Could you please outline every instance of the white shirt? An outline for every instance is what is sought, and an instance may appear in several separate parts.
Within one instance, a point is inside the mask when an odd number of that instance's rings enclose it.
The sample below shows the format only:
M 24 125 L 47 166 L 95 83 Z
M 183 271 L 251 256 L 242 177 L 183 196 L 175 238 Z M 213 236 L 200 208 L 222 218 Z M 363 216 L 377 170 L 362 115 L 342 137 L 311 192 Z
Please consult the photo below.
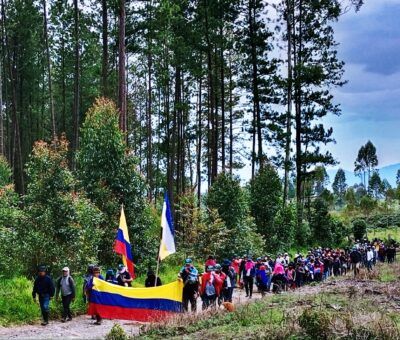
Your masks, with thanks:
M 374 256 L 374 252 L 372 250 L 368 250 L 370 251 L 367 251 L 367 261 L 373 260 Z

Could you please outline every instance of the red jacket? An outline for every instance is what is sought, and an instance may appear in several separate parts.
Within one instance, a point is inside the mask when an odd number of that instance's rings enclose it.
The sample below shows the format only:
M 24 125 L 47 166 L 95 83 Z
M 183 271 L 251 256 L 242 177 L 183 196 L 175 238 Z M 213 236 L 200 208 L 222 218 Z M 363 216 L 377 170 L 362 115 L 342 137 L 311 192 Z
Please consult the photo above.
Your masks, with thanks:
M 211 278 L 212 276 L 212 282 L 215 288 L 217 296 L 219 293 L 223 284 L 223 280 L 221 280 L 220 276 L 214 272 L 205 272 L 204 274 L 203 272 L 201 279 L 200 294 L 203 295 L 207 283 Z
M 223 289 L 223 285 L 227 275 L 223 272 L 218 273 L 220 274 L 216 274 L 214 275 L 219 276 L 219 281 L 217 281 L 215 286 L 217 295 L 219 296 Z

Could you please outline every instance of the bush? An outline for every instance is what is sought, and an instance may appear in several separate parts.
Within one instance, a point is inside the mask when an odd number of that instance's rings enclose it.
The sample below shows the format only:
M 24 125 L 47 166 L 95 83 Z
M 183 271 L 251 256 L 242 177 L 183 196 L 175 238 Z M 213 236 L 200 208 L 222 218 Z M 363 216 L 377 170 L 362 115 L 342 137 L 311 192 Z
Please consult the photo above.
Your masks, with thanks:
M 268 239 L 267 245 L 267 249 L 271 251 L 277 251 L 282 252 L 287 249 L 291 248 L 294 241 L 296 226 L 296 208 L 294 204 L 289 204 L 289 205 L 280 209 L 275 217 L 273 224 L 272 230 L 276 232 Z
M 106 340 L 128 340 L 129 338 L 129 337 L 124 330 L 119 324 L 114 324 L 110 331 L 105 337 Z
M 330 321 L 331 317 L 324 311 L 320 310 L 315 310 L 308 308 L 303 311 L 298 320 L 299 324 L 308 336 L 309 336 L 313 339 L 327 339 L 330 332 L 330 325 L 331 327 Z
M 355 239 L 358 240 L 359 240 L 363 239 L 366 233 L 367 227 L 366 221 L 362 219 L 358 219 L 354 221 L 353 222 L 353 234 Z

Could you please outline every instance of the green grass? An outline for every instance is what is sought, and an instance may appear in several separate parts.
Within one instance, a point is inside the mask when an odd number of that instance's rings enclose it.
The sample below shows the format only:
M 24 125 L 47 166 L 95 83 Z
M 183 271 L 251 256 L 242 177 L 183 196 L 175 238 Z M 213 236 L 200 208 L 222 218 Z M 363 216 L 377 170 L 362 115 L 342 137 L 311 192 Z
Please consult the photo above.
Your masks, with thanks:
M 400 228 L 398 227 L 390 227 L 388 228 L 372 228 L 367 230 L 367 234 L 369 239 L 377 238 L 379 239 L 386 240 L 393 239 L 397 241 L 400 241 Z
M 24 277 L 18 277 L 11 279 L 0 279 L 0 326 L 8 326 L 16 324 L 32 324 L 38 322 L 41 316 L 38 302 L 35 303 L 32 298 L 32 293 L 33 281 L 30 280 Z M 80 277 L 74 277 L 77 288 L 77 296 L 71 307 L 72 310 L 75 315 L 86 313 L 86 308 L 82 298 L 82 291 L 83 279 Z M 50 304 L 51 316 L 52 319 L 61 317 L 61 303 L 52 299 Z

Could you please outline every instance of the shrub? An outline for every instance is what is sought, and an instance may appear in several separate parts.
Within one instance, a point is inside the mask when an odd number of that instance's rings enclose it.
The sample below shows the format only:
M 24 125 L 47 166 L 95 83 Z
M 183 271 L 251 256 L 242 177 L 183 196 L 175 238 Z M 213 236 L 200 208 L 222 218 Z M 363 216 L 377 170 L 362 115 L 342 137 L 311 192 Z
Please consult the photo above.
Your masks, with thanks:
M 127 340 L 130 338 L 126 333 L 122 327 L 118 324 L 114 324 L 110 331 L 105 337 L 106 340 Z
M 361 219 L 356 219 L 358 220 L 353 221 L 353 234 L 356 240 L 361 240 L 365 236 L 367 228 L 367 224 L 366 224 L 365 220 Z
M 327 339 L 330 331 L 330 316 L 325 311 L 319 310 L 314 310 L 310 308 L 306 308 L 300 316 L 298 320 L 299 324 L 308 336 L 309 336 L 313 339 Z

